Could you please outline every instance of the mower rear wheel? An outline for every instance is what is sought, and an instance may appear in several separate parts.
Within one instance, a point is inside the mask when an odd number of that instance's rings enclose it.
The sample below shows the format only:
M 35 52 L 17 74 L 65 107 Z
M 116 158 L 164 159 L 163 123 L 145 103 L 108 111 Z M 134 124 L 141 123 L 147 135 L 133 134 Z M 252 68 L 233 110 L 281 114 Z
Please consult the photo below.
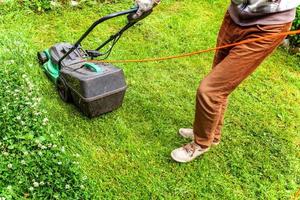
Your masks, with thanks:
M 39 62 L 39 63 L 43 65 L 45 63 L 49 60 L 45 52 L 38 52 L 37 54 Z
M 57 90 L 61 99 L 65 102 L 71 102 L 72 99 L 70 90 L 65 81 L 62 77 L 59 77 L 57 80 Z

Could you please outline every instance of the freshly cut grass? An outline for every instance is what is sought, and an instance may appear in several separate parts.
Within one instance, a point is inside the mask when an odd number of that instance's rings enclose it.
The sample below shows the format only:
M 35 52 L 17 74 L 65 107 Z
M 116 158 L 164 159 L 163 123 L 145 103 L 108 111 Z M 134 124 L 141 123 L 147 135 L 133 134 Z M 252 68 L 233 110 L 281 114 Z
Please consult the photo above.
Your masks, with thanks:
M 128 64 L 118 64 L 125 72 L 129 88 L 126 95 L 123 107 L 116 111 L 91 120 L 81 115 L 73 105 L 67 105 L 60 100 L 53 85 L 42 72 L 35 61 L 35 52 L 46 48 L 58 42 L 65 41 L 74 42 L 95 19 L 111 12 L 127 8 L 129 4 L 119 3 L 96 8 L 85 8 L 81 10 L 67 10 L 39 15 L 19 12 L 2 16 L 0 27 L 6 34 L 21 31 L 25 37 L 32 41 L 31 49 L 24 60 L 24 68 L 42 92 L 43 97 L 42 104 L 49 114 L 49 119 L 63 135 L 69 151 L 81 154 L 80 165 L 85 174 L 96 183 L 95 189 L 99 199 L 232 199 L 289 199 L 300 188 L 300 159 L 299 155 L 300 145 L 300 75 L 299 58 L 291 56 L 283 50 L 279 50 L 262 64 L 259 69 L 234 92 L 230 99 L 221 145 L 213 149 L 197 161 L 184 165 L 173 162 L 170 158 L 170 151 L 189 141 L 178 137 L 177 130 L 181 127 L 191 127 L 194 113 L 194 95 L 199 82 L 210 70 L 213 56 L 213 52 L 189 58 L 156 63 Z M 183 53 L 215 46 L 216 37 L 228 2 L 219 0 L 212 1 L 170 0 L 162 3 L 151 16 L 126 33 L 120 41 L 112 54 L 111 59 L 129 59 L 155 57 Z M 124 24 L 125 20 L 119 19 L 102 25 L 83 43 L 86 48 L 92 48 Z M 35 66 L 30 68 L 25 63 L 31 63 Z

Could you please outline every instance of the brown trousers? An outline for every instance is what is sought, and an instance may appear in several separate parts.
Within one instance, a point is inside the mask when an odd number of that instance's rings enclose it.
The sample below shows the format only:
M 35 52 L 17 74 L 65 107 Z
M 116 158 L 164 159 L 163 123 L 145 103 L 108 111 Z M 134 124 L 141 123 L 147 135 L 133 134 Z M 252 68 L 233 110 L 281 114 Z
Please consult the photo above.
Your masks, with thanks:
M 256 69 L 266 57 L 272 53 L 281 43 L 285 37 L 278 37 L 276 38 L 270 38 L 248 44 L 244 44 L 229 48 L 216 51 L 212 70 L 202 81 L 197 91 L 196 100 L 196 111 L 194 125 L 195 142 L 202 146 L 210 146 L 214 140 L 221 140 L 221 130 L 224 119 L 224 115 L 228 101 L 228 97 L 232 91 Z M 274 34 L 288 31 L 291 27 L 291 23 L 275 25 L 261 25 L 242 27 L 234 23 L 227 12 L 220 30 L 217 42 L 217 46 L 220 46 L 241 41 L 248 39 L 258 38 Z

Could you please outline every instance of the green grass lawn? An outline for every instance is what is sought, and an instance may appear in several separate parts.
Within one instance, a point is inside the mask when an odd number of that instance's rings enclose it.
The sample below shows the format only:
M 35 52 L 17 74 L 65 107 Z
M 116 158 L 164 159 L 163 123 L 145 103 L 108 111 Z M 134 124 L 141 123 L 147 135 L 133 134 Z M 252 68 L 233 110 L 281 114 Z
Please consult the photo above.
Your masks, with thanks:
M 28 49 L 20 49 L 18 56 L 22 56 L 24 60 L 23 68 L 41 91 L 43 107 L 49 114 L 49 122 L 55 126 L 55 131 L 62 134 L 70 154 L 80 153 L 80 166 L 85 174 L 95 183 L 95 191 L 100 199 L 281 199 L 289 199 L 300 187 L 300 69 L 299 58 L 291 56 L 283 50 L 278 50 L 261 65 L 259 69 L 236 90 L 231 97 L 221 144 L 199 159 L 189 164 L 179 164 L 172 161 L 169 152 L 189 141 L 178 137 L 177 130 L 182 127 L 191 127 L 193 121 L 195 92 L 200 80 L 209 72 L 212 62 L 213 52 L 189 58 L 154 63 L 128 64 L 117 64 L 124 70 L 129 87 L 122 108 L 106 115 L 91 120 L 80 114 L 73 105 L 67 105 L 60 100 L 52 83 L 46 78 L 35 59 L 36 52 L 62 41 L 72 42 L 83 33 L 90 24 L 99 17 L 114 11 L 125 9 L 130 5 L 126 2 L 96 8 L 70 9 L 38 15 L 28 12 L 14 12 L 0 16 L 0 28 L 3 38 L 11 38 L 28 44 Z M 127 32 L 117 45 L 112 54 L 110 59 L 128 59 L 158 57 L 183 53 L 215 46 L 216 36 L 228 3 L 222 0 L 184 0 L 180 1 L 170 0 L 162 3 L 151 16 Z M 88 48 L 94 47 L 125 23 L 123 18 L 103 25 L 94 32 L 84 44 Z M 1 45 L 12 45 L 3 40 Z

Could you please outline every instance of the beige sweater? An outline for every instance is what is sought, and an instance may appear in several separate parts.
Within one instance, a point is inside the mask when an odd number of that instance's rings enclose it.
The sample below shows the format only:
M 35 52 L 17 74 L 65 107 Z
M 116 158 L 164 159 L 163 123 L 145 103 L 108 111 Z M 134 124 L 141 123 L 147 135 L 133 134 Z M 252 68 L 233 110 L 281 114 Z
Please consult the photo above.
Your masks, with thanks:
M 229 11 L 231 17 L 235 22 L 236 23 L 241 26 L 249 26 L 258 24 L 259 25 L 270 25 L 287 23 L 293 21 L 295 18 L 296 13 L 296 9 L 294 8 L 289 10 L 272 13 L 261 13 L 257 12 L 255 13 L 247 12 L 243 12 L 239 6 L 233 3 L 229 6 L 228 12 Z

